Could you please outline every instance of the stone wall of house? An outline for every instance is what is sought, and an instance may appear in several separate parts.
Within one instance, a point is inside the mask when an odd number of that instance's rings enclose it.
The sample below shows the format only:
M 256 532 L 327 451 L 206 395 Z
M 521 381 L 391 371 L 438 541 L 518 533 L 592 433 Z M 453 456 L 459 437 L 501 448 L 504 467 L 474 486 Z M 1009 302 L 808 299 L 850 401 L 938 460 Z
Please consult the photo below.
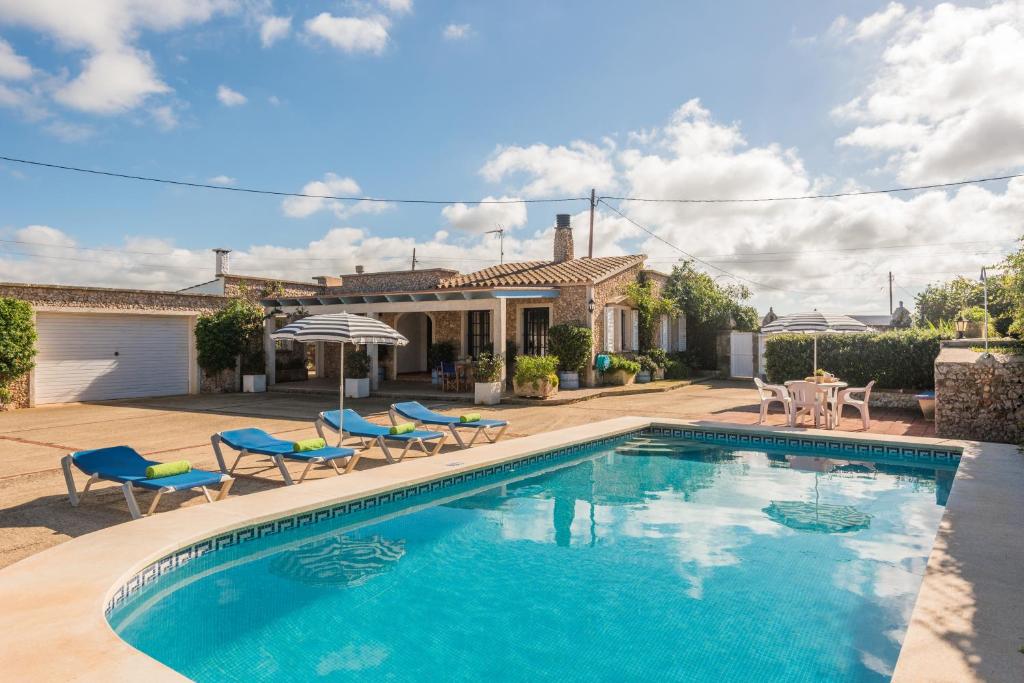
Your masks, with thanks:
M 1024 356 L 984 355 L 966 348 L 954 348 L 944 347 L 935 362 L 936 409 L 935 416 L 936 433 L 939 437 L 1015 443 L 1024 443 Z
M 506 301 L 506 339 L 516 344 L 517 353 L 522 351 L 522 340 L 519 333 L 522 320 L 522 309 L 541 306 L 550 306 L 551 312 L 549 321 L 550 325 L 569 324 L 587 325 L 588 314 L 587 303 L 587 285 L 567 285 L 559 287 L 559 296 L 553 299 L 544 298 L 510 299 Z
M 200 370 L 200 393 L 230 393 L 239 391 L 239 379 L 235 369 L 226 369 L 216 373 L 208 374 L 205 370 Z
M 328 287 L 327 292 L 332 294 L 345 293 L 364 293 L 398 291 L 418 291 L 432 289 L 438 286 L 441 280 L 457 275 L 458 271 L 447 269 L 426 269 L 424 270 L 384 272 L 355 274 L 348 274 L 341 276 L 341 287 Z
M 456 356 L 460 357 L 463 353 L 464 341 L 462 337 L 462 311 L 437 311 L 431 313 L 433 342 L 449 341 L 454 344 Z
M 259 303 L 261 299 L 277 297 L 297 297 L 316 296 L 325 292 L 325 287 L 315 282 L 301 282 L 244 276 L 224 275 L 224 288 L 225 296 L 233 298 L 243 297 L 255 303 Z
M 625 295 L 627 286 L 631 283 L 636 281 L 640 273 L 643 269 L 643 265 L 637 265 L 617 275 L 594 286 L 593 296 L 595 303 L 595 308 L 592 322 L 595 340 L 595 349 L 599 352 L 604 349 L 604 308 L 609 301 Z M 586 310 L 585 304 L 583 310 Z
M 211 312 L 225 306 L 229 299 L 219 295 L 193 294 L 156 291 L 50 285 L 0 283 L 0 297 L 8 297 L 28 301 L 34 308 L 107 309 L 114 311 L 153 310 Z
M 29 375 L 26 374 L 21 377 L 14 380 L 7 386 L 10 393 L 10 397 L 8 401 L 0 403 L 0 411 L 10 410 L 28 407 L 29 403 Z

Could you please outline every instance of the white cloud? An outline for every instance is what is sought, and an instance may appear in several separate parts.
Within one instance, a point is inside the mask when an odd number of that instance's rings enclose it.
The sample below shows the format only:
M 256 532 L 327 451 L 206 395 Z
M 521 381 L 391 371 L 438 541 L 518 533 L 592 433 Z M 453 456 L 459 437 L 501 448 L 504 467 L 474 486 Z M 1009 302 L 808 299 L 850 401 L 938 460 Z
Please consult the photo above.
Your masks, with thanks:
M 324 40 L 334 47 L 348 53 L 366 52 L 380 55 L 388 44 L 390 21 L 387 17 L 380 15 L 365 17 L 338 17 L 325 12 L 305 23 L 306 32 Z
M 208 183 L 214 184 L 228 186 L 236 184 L 237 180 L 236 178 L 225 175 L 218 175 L 208 179 Z
M 452 41 L 465 39 L 471 34 L 471 27 L 469 23 L 457 24 L 453 23 L 445 26 L 442 32 L 442 35 L 444 39 Z
M 833 111 L 835 118 L 859 124 L 855 130 L 837 140 L 840 146 L 886 152 L 885 167 L 905 182 L 938 182 L 1009 170 L 1024 164 L 1024 40 L 1024 15 L 1017 0 L 1010 0 L 979 8 L 941 4 L 931 11 L 897 12 L 887 8 L 889 36 L 879 69 L 863 93 Z
M 223 84 L 217 88 L 217 98 L 224 106 L 231 107 L 239 106 L 244 104 L 249 100 L 246 96 L 239 92 Z
M 322 211 L 329 211 L 339 218 L 346 218 L 361 214 L 373 214 L 392 210 L 393 206 L 390 202 L 376 202 L 362 201 L 346 203 L 342 201 L 326 198 L 339 196 L 352 197 L 361 196 L 362 192 L 357 182 L 351 178 L 339 176 L 333 173 L 327 173 L 322 180 L 314 180 L 303 186 L 299 193 L 314 196 L 302 197 L 288 197 L 281 202 L 282 211 L 286 216 L 294 218 L 304 218 Z
M 64 142 L 82 142 L 93 137 L 96 131 L 92 126 L 59 120 L 53 120 L 44 126 L 45 131 Z
M 891 2 L 885 9 L 869 16 L 860 21 L 854 29 L 849 40 L 867 40 L 880 36 L 892 28 L 898 20 L 906 14 L 906 9 L 901 3 Z
M 587 192 L 593 187 L 612 189 L 615 184 L 615 171 L 610 158 L 611 148 L 582 141 L 576 141 L 567 146 L 552 147 L 539 143 L 526 147 L 516 146 L 498 147 L 479 172 L 490 182 L 499 182 L 511 176 L 528 176 L 530 181 L 516 192 L 531 197 L 564 193 L 575 194 Z
M 178 126 L 179 122 L 177 114 L 173 107 L 166 105 L 151 108 L 150 114 L 156 124 L 161 130 L 166 131 L 172 130 Z
M 54 93 L 55 99 L 64 105 L 90 113 L 101 114 L 113 114 L 122 113 L 141 105 L 150 95 L 166 93 L 172 90 L 159 79 L 148 53 L 127 50 L 96 53 L 84 60 L 81 71 L 77 77 Z
M 21 80 L 28 79 L 32 74 L 32 68 L 27 58 L 17 54 L 9 43 L 0 38 L 0 79 L 17 80 Z
M 162 81 L 148 52 L 134 45 L 143 31 L 164 32 L 207 21 L 216 13 L 233 11 L 239 4 L 233 0 L 105 0 L 101 2 L 68 2 L 61 0 L 0 0 L 0 23 L 36 30 L 50 38 L 66 53 L 84 52 L 86 57 L 79 59 L 79 73 L 53 90 L 53 97 L 63 105 L 94 114 L 117 114 L 137 107 L 152 96 L 169 92 L 170 88 Z
M 278 106 L 281 104 L 281 100 L 276 95 L 272 95 L 268 97 L 268 103 L 269 103 L 274 106 Z
M 451 226 L 466 232 L 477 233 L 483 233 L 501 226 L 506 229 L 513 229 L 525 225 L 527 221 L 527 209 L 524 203 L 490 204 L 469 205 L 462 203 L 457 203 L 443 208 L 441 214 Z M 503 201 L 518 199 L 510 196 L 503 196 L 499 198 L 489 196 L 482 198 L 485 202 L 498 200 Z
M 269 47 L 280 40 L 287 37 L 290 32 L 292 19 L 291 17 L 275 16 L 269 16 L 262 19 L 260 25 L 260 36 L 262 47 Z
M 412 12 L 413 0 L 378 0 L 379 4 L 386 10 L 394 14 L 404 14 Z

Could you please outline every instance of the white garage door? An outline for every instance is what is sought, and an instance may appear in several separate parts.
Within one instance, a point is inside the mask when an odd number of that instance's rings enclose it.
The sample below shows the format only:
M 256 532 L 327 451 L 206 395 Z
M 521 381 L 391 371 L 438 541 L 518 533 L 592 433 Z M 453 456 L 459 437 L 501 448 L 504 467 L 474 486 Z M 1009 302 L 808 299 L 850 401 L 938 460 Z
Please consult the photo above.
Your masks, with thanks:
M 39 350 L 35 372 L 35 401 L 37 405 L 52 403 L 181 394 L 188 393 L 189 318 L 182 316 L 130 315 L 124 314 L 50 313 L 40 312 L 37 316 L 38 346 Z

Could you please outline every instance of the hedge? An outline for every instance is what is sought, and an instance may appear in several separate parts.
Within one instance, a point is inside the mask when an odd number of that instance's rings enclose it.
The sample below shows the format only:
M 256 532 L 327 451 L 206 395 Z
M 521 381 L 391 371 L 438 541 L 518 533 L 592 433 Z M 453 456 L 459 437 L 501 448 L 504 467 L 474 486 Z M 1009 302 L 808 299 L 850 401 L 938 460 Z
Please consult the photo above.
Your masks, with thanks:
M 934 362 L 938 355 L 941 335 L 933 330 L 911 329 L 879 333 L 831 334 L 818 335 L 818 367 L 827 370 L 852 386 L 864 386 L 874 379 L 878 388 L 913 390 L 934 388 Z M 768 380 L 774 383 L 803 378 L 812 374 L 813 354 L 813 337 L 807 334 L 778 334 L 769 336 L 766 342 L 765 358 Z
M 35 363 L 37 336 L 31 307 L 27 302 L 9 298 L 0 298 L 0 404 L 6 404 L 11 396 L 9 384 L 16 380 L 32 369 Z

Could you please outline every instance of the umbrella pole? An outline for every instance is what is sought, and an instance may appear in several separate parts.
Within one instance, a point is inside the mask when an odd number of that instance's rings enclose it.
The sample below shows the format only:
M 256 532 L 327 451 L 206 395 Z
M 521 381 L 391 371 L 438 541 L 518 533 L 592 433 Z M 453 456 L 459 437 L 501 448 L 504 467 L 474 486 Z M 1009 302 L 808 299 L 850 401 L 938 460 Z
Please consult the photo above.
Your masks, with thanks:
M 338 446 L 342 446 L 343 435 L 344 413 L 344 395 L 345 387 L 344 364 L 344 342 L 341 342 L 339 356 L 340 360 L 339 381 L 339 435 Z

